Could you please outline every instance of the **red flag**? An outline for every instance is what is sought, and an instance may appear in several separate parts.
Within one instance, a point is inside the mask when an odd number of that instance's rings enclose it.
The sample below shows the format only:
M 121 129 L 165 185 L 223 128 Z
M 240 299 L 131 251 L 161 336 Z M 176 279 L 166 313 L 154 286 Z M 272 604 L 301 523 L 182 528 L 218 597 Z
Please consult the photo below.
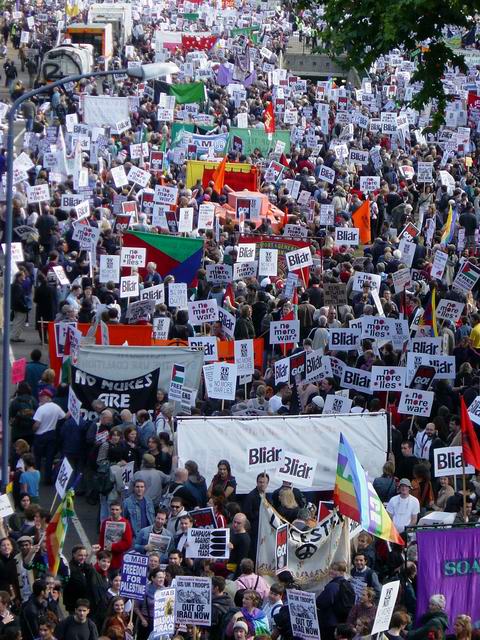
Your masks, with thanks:
M 463 396 L 460 397 L 461 419 L 462 447 L 464 463 L 472 465 L 477 469 L 480 469 L 480 445 L 467 409 Z
M 217 40 L 217 36 L 197 36 L 194 34 L 190 35 L 182 35 L 182 48 L 184 52 L 194 51 L 198 50 L 209 51 L 215 44 Z
M 235 308 L 235 296 L 232 283 L 230 281 L 227 286 L 225 291 L 224 298 L 224 303 L 228 301 L 228 302 L 230 306 L 231 307 Z
M 285 154 L 282 153 L 280 157 L 279 162 L 281 164 L 286 168 L 289 168 L 289 163 L 285 155 Z
M 264 123 L 265 133 L 269 134 L 273 134 L 275 131 L 275 120 L 273 106 L 272 102 L 268 102 L 263 115 L 264 117 Z
M 224 186 L 225 176 L 227 157 L 225 156 L 215 170 L 213 174 L 214 188 L 215 191 L 220 194 L 222 191 Z

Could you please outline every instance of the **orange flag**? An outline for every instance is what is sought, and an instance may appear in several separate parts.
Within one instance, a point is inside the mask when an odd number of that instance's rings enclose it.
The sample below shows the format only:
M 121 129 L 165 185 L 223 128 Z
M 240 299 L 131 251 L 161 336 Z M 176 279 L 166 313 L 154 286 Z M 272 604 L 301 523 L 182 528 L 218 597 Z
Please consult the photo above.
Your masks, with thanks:
M 362 244 L 369 244 L 371 241 L 370 216 L 370 203 L 367 199 L 361 205 L 352 215 L 352 221 L 354 226 L 359 229 L 360 233 L 360 240 Z
M 225 176 L 227 157 L 225 156 L 215 170 L 213 174 L 214 188 L 215 191 L 220 194 L 222 191 L 224 186 Z

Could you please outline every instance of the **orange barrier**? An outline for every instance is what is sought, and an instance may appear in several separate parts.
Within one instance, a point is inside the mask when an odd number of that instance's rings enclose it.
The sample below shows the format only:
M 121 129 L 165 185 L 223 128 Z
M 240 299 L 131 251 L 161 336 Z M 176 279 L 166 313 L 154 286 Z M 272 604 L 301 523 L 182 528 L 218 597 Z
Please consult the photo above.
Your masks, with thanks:
M 109 339 L 110 345 L 121 345 L 127 342 L 132 346 L 148 346 L 152 344 L 152 325 L 138 325 L 108 324 Z M 55 370 L 57 381 L 59 378 L 62 362 L 62 357 L 57 357 L 56 350 L 56 344 L 54 322 L 48 322 L 49 353 L 50 367 Z M 92 326 L 87 323 L 78 323 L 77 328 L 84 336 Z M 101 334 L 99 326 L 96 333 L 96 344 L 101 344 Z
M 219 360 L 234 361 L 234 340 L 217 340 L 217 345 Z M 263 364 L 264 338 L 256 338 L 254 341 L 254 358 L 255 368 L 262 370 Z M 152 344 L 159 346 L 188 346 L 188 342 L 180 340 L 152 340 Z

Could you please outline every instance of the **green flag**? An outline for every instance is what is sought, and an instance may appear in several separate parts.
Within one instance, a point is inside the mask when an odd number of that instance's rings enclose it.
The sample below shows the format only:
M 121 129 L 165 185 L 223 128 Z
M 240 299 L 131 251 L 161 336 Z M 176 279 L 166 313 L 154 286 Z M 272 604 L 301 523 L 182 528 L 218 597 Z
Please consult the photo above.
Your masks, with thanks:
M 170 85 L 169 90 L 169 94 L 175 96 L 177 104 L 198 103 L 206 101 L 205 85 L 201 82 L 193 82 L 190 83 Z

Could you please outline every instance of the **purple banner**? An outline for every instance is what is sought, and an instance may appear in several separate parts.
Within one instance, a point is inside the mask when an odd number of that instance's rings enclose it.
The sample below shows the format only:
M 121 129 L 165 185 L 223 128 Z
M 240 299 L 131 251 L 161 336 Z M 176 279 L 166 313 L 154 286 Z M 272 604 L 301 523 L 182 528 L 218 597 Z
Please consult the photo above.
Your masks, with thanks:
M 449 617 L 450 629 L 453 633 L 453 624 L 456 616 L 460 614 L 466 614 L 470 615 L 474 624 L 480 621 L 480 529 L 475 528 L 417 531 L 418 555 L 417 596 L 417 619 L 427 611 L 429 598 L 435 594 L 443 594 L 446 598 L 446 611 Z

